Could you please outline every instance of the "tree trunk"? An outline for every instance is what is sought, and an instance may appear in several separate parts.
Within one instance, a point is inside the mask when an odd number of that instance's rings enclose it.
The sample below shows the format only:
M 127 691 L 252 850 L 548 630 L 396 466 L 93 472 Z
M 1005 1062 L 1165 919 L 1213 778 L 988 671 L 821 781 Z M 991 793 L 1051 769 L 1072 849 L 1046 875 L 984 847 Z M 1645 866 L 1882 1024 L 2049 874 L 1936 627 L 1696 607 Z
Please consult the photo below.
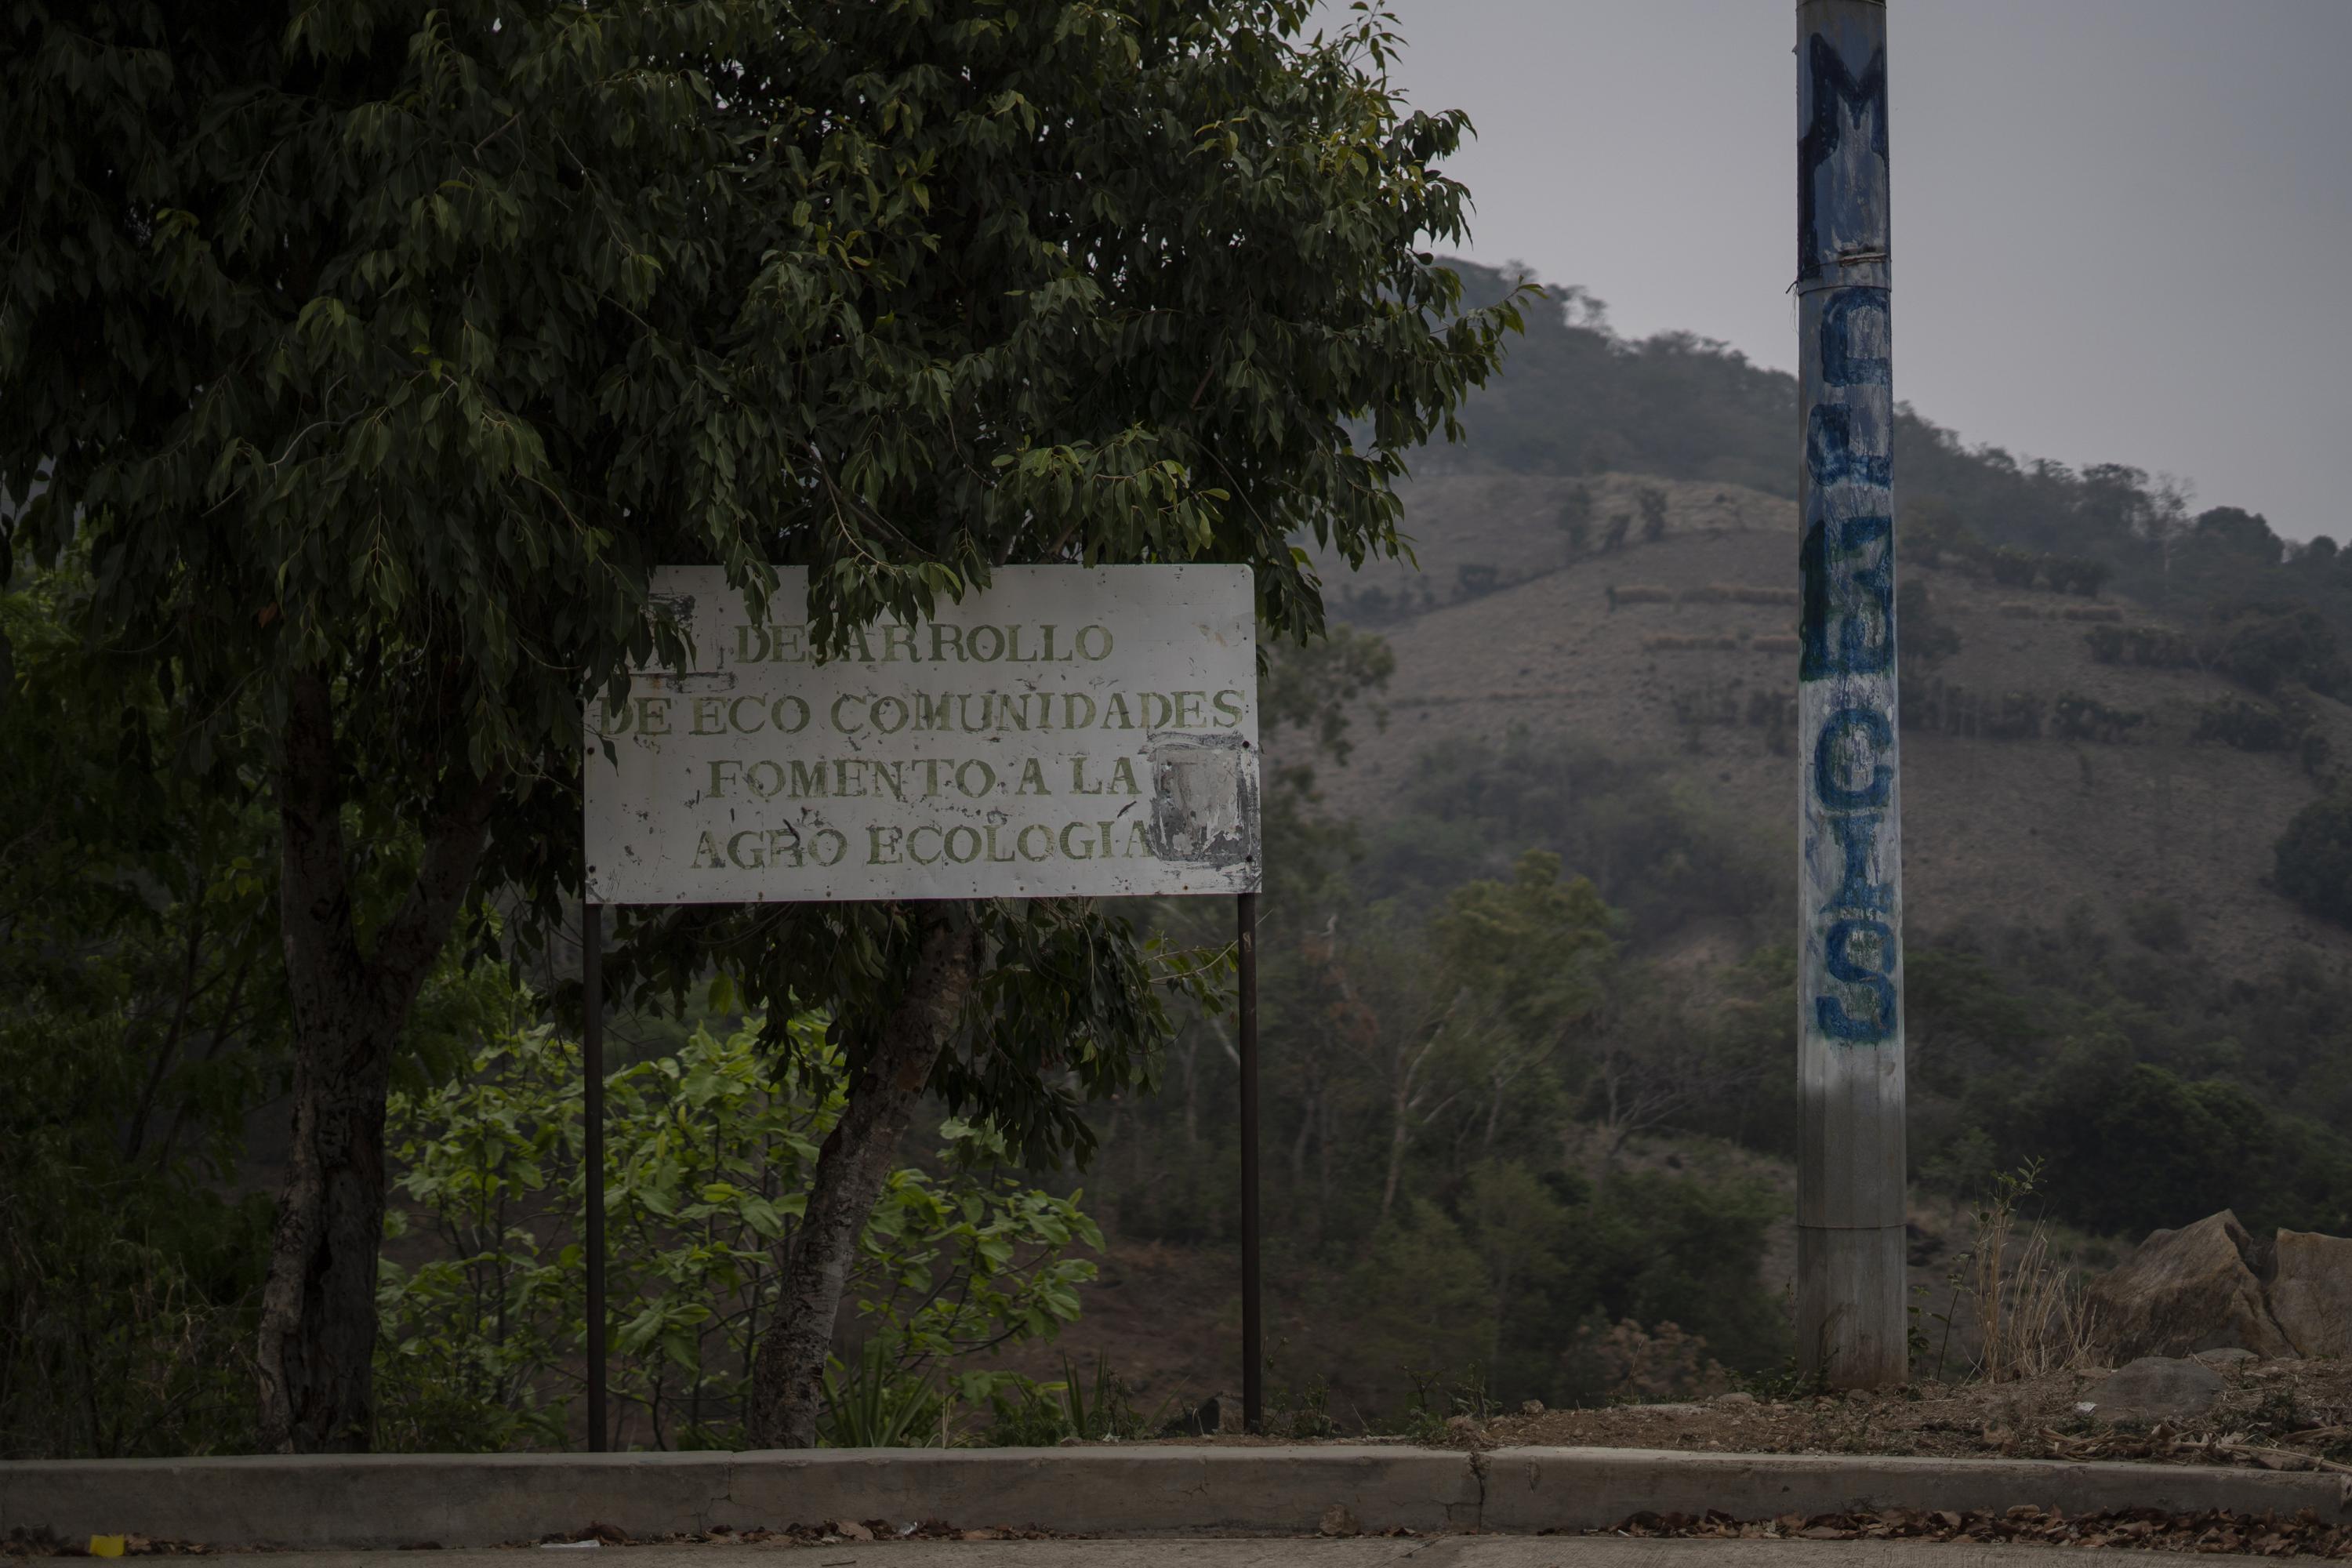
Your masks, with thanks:
M 747 1414 L 748 1436 L 753 1447 L 814 1447 L 824 1371 L 850 1267 L 863 1229 L 885 1184 L 898 1149 L 980 972 L 980 936 L 959 905 L 931 906 L 919 926 L 921 945 L 904 993 L 885 1021 L 849 1092 L 842 1118 L 822 1145 L 796 1243 L 784 1270 L 777 1318 L 757 1348 Z
M 1410 1090 L 1409 1086 L 1393 1093 L 1391 1134 L 1387 1160 L 1387 1168 L 1379 1218 L 1383 1222 L 1389 1218 L 1400 1186 L 1404 1162 L 1410 1141 Z
M 417 884 L 380 935 L 372 959 L 359 949 L 341 820 L 345 784 L 335 737 L 331 689 L 325 676 L 308 672 L 291 682 L 278 793 L 283 858 L 280 912 L 295 1044 L 294 1127 L 289 1166 L 278 1208 L 257 1347 L 260 1442 L 266 1452 L 353 1452 L 366 1449 L 372 1430 L 372 1361 L 377 1329 L 375 1291 L 384 1203 L 383 1124 L 390 1069 L 400 1029 L 472 883 L 499 783 L 473 783 L 427 828 Z

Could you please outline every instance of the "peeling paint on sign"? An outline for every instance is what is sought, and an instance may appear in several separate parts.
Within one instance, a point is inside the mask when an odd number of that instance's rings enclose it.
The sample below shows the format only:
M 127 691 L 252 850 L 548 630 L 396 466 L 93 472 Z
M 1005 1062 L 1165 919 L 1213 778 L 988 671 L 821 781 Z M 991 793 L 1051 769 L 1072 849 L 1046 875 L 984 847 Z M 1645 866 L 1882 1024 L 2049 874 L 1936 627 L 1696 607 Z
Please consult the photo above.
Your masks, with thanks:
M 641 670 L 620 704 L 593 700 L 584 712 L 588 895 L 598 903 L 653 903 L 1240 893 L 1261 884 L 1254 590 L 1246 566 L 1012 567 L 928 623 L 866 626 L 847 657 L 818 663 L 805 636 L 806 573 L 782 569 L 766 620 L 754 621 L 719 568 L 660 568 L 651 588 L 681 618 L 693 648 L 693 668 Z

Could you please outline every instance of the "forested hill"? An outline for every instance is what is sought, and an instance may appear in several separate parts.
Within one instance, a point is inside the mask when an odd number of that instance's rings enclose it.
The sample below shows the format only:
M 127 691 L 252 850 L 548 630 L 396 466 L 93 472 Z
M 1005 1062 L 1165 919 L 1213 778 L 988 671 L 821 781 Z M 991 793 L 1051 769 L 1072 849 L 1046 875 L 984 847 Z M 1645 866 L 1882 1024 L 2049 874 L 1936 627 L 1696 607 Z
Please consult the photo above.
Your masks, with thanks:
M 1504 374 L 1474 398 L 1466 412 L 1467 444 L 1428 452 L 1422 474 L 1469 471 L 1570 476 L 1616 471 L 1735 485 L 1793 499 L 1796 386 L 1790 374 L 1759 368 L 1727 346 L 1680 331 L 1632 342 L 1611 331 L 1601 305 L 1579 288 L 1555 286 L 1526 306 L 1526 334 L 1515 343 Z M 1895 462 L 1906 542 L 1916 548 L 1970 544 L 2088 558 L 2107 567 L 2117 588 L 2151 601 L 2185 597 L 2199 604 L 2278 597 L 2315 607 L 2336 627 L 2352 632 L 2352 558 L 2330 536 L 2289 547 L 2261 516 L 2225 505 L 2192 516 L 2184 498 L 2141 469 L 2106 463 L 2077 468 L 1976 446 L 1906 408 L 1898 413 Z M 1498 269 L 1457 261 L 1467 300 L 1478 303 L 1504 297 L 1513 281 Z
M 2327 537 L 2289 545 L 2260 517 L 2226 505 L 2193 513 L 2177 489 L 2129 467 L 2069 467 L 1978 447 L 1906 410 L 1896 426 L 1905 728 L 1922 748 L 1912 919 L 1933 926 L 2050 920 L 2081 903 L 2114 930 L 2127 909 L 2154 900 L 2186 910 L 2197 947 L 2220 963 L 2264 964 L 2313 944 L 2336 963 L 2352 923 L 2352 558 Z M 1778 714 L 1794 666 L 1781 658 L 1794 590 L 1795 381 L 1688 333 L 1625 341 L 1580 289 L 1555 287 L 1525 303 L 1526 330 L 1499 375 L 1465 407 L 1466 442 L 1425 449 L 1404 500 L 1414 560 L 1351 573 L 1323 563 L 1339 619 L 1383 635 L 1395 654 L 1394 722 L 1325 786 L 1333 805 L 1355 820 L 1451 818 L 1495 794 L 1488 780 L 1436 781 L 1430 769 L 1460 769 L 1475 748 L 1547 736 L 1687 781 L 1770 864 L 1763 836 L 1786 832 Z M 1529 844 L 1559 850 L 1619 904 L 1650 896 L 1655 879 L 1601 874 L 1623 857 L 1574 842 L 1591 816 L 1581 808 L 1498 829 L 1486 868 Z M 1404 875 L 1410 855 L 1369 868 L 1370 889 L 1438 891 L 1474 870 L 1433 864 Z M 1494 269 L 1461 263 L 1469 300 L 1501 299 L 1512 282 Z M 1780 940 L 1769 916 L 1753 938 Z

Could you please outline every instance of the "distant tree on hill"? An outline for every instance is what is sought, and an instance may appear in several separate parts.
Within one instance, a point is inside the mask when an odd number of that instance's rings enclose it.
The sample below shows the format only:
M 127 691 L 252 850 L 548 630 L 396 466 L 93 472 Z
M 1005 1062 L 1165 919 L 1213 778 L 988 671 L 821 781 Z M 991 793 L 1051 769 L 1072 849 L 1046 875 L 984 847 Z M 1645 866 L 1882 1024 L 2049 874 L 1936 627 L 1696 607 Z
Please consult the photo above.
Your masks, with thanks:
M 2199 515 L 2193 522 L 2193 538 L 2200 543 L 2219 548 L 2266 564 L 2275 564 L 2282 559 L 2285 546 L 2263 516 L 2233 507 L 2218 507 Z
M 2298 812 L 2276 844 L 2273 882 L 2282 892 L 2313 914 L 2352 927 L 2352 786 L 2340 785 L 2330 795 Z
M 2098 597 L 2101 589 L 2112 574 L 2112 567 L 2105 562 L 2083 556 L 2051 556 L 2044 563 L 2044 570 L 2054 591 L 2093 598 Z
M 1663 537 L 1666 526 L 1668 500 L 1664 491 L 1654 487 L 1644 486 L 1638 491 L 1637 500 L 1643 521 L 1642 536 L 1645 542 L 1655 542 Z
M 1580 482 L 1570 486 L 1560 500 L 1556 514 L 1555 521 L 1566 542 L 1570 559 L 1582 554 L 1589 548 L 1594 503 L 1592 493 L 1589 485 Z
M 2316 609 L 2284 601 L 2227 605 L 2216 610 L 2205 644 L 2208 664 L 2253 690 L 2268 695 L 2287 681 L 2298 681 L 2325 695 L 2341 697 L 2352 689 L 2352 668 L 2347 668 L 2336 631 Z
M 1620 512 L 1612 514 L 1608 521 L 1603 541 L 1603 551 L 1615 551 L 1623 548 L 1632 525 L 1632 516 L 1627 513 Z
M 1996 583 L 2002 586 L 2029 588 L 2033 585 L 2041 565 L 2040 559 L 2031 552 L 2005 546 L 1993 551 L 1990 559 L 1990 567 Z
M 1922 679 L 1962 646 L 1958 632 L 1935 612 L 1928 584 L 1916 577 L 1906 577 L 1898 583 L 1896 596 L 1897 645 L 1901 676 L 1906 679 Z

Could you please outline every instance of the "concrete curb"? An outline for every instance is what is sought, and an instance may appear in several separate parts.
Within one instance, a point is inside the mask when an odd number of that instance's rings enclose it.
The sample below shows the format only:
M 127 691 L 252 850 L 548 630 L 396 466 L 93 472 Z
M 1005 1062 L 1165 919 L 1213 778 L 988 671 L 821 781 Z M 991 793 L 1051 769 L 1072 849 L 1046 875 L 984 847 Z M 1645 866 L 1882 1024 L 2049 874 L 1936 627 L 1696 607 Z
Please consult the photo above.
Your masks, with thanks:
M 1377 1444 L 1289 1447 L 1155 1447 L 968 1450 L 833 1450 L 726 1454 L 285 1457 L 0 1464 L 0 1531 L 47 1530 L 65 1539 L 121 1531 L 222 1546 L 349 1547 L 487 1545 L 612 1524 L 637 1538 L 843 1520 L 930 1521 L 1126 1536 L 1311 1533 L 1336 1504 L 1365 1529 L 1509 1532 L 1607 1528 L 1639 1511 L 1696 1513 L 1717 1508 L 1743 1518 L 1895 1508 L 1995 1510 L 2026 1503 L 2074 1514 L 2127 1508 L 2289 1514 L 2308 1508 L 2328 1521 L 2352 1521 L 2352 1493 L 2333 1475 L 2106 1463 L 1723 1454 L 1589 1448 L 1507 1448 L 1477 1455 Z

